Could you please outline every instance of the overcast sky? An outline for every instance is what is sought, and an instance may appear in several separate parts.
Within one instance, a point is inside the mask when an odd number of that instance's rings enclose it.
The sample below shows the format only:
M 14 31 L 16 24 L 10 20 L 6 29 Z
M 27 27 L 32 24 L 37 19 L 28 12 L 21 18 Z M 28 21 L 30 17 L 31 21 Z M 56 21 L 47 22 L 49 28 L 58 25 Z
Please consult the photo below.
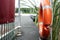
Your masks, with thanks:
M 29 1 L 33 1 L 31 2 L 37 6 L 39 6 L 39 4 L 40 0 L 31 0 Z M 27 3 L 21 1 L 21 3 L 23 3 L 32 7 L 33 7 L 29 2 L 28 0 L 25 0 Z M 15 7 L 18 7 L 18 0 L 15 0 Z M 19 7 L 28 7 L 26 6 L 20 5 L 22 6 Z M 33 2 L 35 1 L 35 3 Z
M 38 8 L 40 3 L 40 0 L 29 0 L 32 1 L 33 4 L 35 4 Z M 20 1 L 20 3 L 23 3 L 32 7 L 34 7 L 29 3 L 28 0 L 25 0 L 26 2 L 22 2 Z M 18 0 L 15 0 L 15 8 L 17 8 L 18 7 Z M 27 7 L 27 6 L 20 5 L 20 7 Z M 34 3 L 34 1 L 36 2 Z M 43 1 L 41 0 L 41 1 Z M 60 1 L 60 0 L 59 0 Z
M 18 7 L 18 0 L 15 0 L 15 7 Z

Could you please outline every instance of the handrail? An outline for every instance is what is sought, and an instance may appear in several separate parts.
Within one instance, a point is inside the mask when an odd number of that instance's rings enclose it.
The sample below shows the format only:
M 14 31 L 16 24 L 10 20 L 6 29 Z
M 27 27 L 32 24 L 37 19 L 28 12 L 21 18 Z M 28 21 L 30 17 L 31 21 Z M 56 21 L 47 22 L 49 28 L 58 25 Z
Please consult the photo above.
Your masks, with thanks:
M 0 35 L 0 39 L 4 37 L 10 33 L 18 28 L 22 27 L 20 26 L 18 26 L 16 27 L 10 31 L 6 33 L 1 36 Z

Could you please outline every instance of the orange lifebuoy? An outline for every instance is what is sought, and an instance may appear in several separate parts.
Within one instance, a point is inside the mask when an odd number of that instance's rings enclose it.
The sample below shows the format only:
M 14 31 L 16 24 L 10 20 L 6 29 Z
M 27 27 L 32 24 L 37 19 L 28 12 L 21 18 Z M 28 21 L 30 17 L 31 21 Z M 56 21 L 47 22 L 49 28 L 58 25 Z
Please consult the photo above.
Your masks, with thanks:
M 40 37 L 44 39 L 49 37 L 50 33 L 50 29 L 46 26 L 40 24 L 39 27 L 40 25 L 39 29 Z
M 48 0 L 43 0 L 43 6 L 49 5 L 50 7 L 50 1 Z
M 39 33 L 41 38 L 48 38 L 50 34 L 50 30 L 49 27 L 52 22 L 52 11 L 50 7 L 50 2 L 51 1 L 47 0 L 42 1 L 45 3 L 42 3 L 41 1 L 40 8 L 38 15 L 38 21 Z
M 52 20 L 52 12 L 51 8 L 46 8 L 43 10 L 44 18 L 44 25 L 45 25 L 49 26 L 51 24 Z
M 40 8 L 38 16 L 38 21 L 41 22 L 43 21 L 43 13 L 42 4 L 40 4 Z

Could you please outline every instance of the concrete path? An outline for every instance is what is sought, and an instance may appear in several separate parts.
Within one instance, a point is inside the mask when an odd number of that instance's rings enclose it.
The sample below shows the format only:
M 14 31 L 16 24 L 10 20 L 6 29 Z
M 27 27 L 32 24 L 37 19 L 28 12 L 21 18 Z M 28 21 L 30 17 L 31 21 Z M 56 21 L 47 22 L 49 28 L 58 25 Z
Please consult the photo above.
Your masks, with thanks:
M 21 26 L 22 36 L 16 37 L 16 39 L 14 40 L 39 40 L 39 38 L 38 27 L 37 27 L 29 16 L 21 16 L 21 20 L 18 20 L 17 19 L 19 19 L 17 16 L 16 18 L 17 22 L 16 20 L 16 23 L 18 23 L 19 26 L 19 21 L 20 21 L 20 24 L 22 27 Z M 16 25 L 17 25 L 18 24 L 16 24 Z

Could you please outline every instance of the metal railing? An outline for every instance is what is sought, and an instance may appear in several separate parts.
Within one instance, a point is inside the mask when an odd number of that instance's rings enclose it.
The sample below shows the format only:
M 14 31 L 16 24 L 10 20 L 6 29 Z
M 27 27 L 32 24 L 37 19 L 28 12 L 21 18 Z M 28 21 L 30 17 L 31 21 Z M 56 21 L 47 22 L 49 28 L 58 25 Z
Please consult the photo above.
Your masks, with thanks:
M 15 31 L 14 27 L 15 28 L 14 23 L 7 23 L 9 24 L 4 24 L 0 25 L 0 30 L 1 28 L 0 33 L 0 40 L 5 40 L 12 39 L 12 36 L 16 35 L 14 33 L 14 29 Z

